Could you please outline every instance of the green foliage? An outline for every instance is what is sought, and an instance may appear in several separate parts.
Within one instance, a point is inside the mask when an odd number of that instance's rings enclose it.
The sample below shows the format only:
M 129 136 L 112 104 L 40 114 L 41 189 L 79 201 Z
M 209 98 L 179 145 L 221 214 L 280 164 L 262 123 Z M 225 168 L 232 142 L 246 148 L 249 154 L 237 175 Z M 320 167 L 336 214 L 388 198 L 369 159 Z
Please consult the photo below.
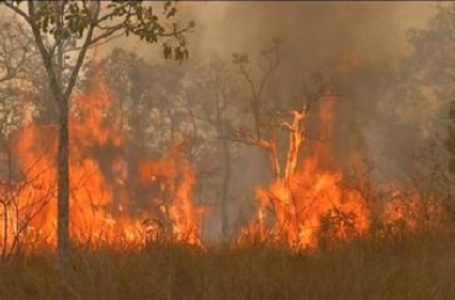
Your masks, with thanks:
M 174 19 L 178 11 L 176 1 L 165 1 L 160 17 L 155 8 L 156 3 L 152 4 L 142 1 L 112 1 L 105 6 L 101 1 L 84 1 L 66 0 L 64 1 L 44 1 L 35 3 L 35 13 L 32 19 L 33 25 L 43 33 L 53 36 L 56 41 L 73 38 L 82 39 L 92 25 L 99 34 L 93 37 L 93 44 L 115 34 L 123 32 L 126 36 L 133 35 L 148 43 L 161 43 L 165 59 L 173 59 L 179 62 L 187 60 L 189 56 L 186 39 L 184 34 L 196 24 L 192 20 L 182 28 Z M 21 1 L 7 1 L 12 5 L 18 6 Z M 101 6 L 101 13 L 98 12 Z

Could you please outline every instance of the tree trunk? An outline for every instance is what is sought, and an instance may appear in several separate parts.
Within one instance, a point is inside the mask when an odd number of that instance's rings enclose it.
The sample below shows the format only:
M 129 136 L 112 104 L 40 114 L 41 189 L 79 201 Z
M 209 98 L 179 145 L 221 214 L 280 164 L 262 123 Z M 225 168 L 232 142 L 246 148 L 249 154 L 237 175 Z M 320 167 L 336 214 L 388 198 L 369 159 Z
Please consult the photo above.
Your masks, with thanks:
M 4 214 L 3 224 L 4 228 L 3 233 L 4 234 L 3 239 L 2 259 L 4 260 L 7 254 L 8 250 L 8 216 L 9 218 L 8 211 L 8 205 L 6 201 L 8 200 L 4 199 L 3 203 L 2 201 L 2 206 Z
M 228 212 L 227 205 L 229 194 L 229 190 L 231 170 L 231 158 L 229 148 L 229 144 L 227 139 L 224 138 L 222 139 L 223 153 L 225 163 L 223 181 L 222 189 L 221 206 L 221 229 L 223 242 L 228 242 Z
M 289 186 L 289 181 L 293 174 L 294 174 L 297 167 L 298 157 L 303 140 L 304 142 L 301 132 L 301 124 L 305 117 L 305 112 L 293 111 L 293 119 L 292 124 L 288 126 L 289 136 L 289 143 L 285 165 L 284 183 Z
M 57 185 L 58 189 L 57 204 L 57 257 L 60 268 L 64 269 L 66 264 L 67 254 L 69 246 L 69 149 L 69 126 L 68 122 L 69 116 L 69 99 L 63 95 L 63 80 L 62 76 L 63 70 L 63 40 L 57 47 L 56 77 L 60 87 L 59 95 L 55 95 L 59 109 L 58 126 L 58 130 L 57 167 Z
M 8 181 L 7 186 L 7 190 L 4 196 L 5 198 L 3 203 L 4 217 L 4 241 L 2 256 L 3 260 L 7 257 L 8 251 L 13 252 L 14 248 L 8 248 L 9 236 L 9 221 L 8 223 L 9 215 L 9 208 L 11 207 L 13 191 L 12 190 L 12 182 L 13 178 L 12 167 L 12 161 L 11 142 L 5 143 L 7 148 L 6 152 L 7 156 Z M 16 223 L 19 221 L 16 219 Z
M 67 258 L 67 254 L 69 246 L 69 131 L 68 116 L 69 112 L 68 107 L 68 99 L 63 99 L 63 96 L 59 102 L 60 111 L 59 122 L 59 134 L 57 154 L 57 165 L 58 196 L 57 203 L 58 201 L 57 222 L 57 248 L 59 265 L 63 266 Z

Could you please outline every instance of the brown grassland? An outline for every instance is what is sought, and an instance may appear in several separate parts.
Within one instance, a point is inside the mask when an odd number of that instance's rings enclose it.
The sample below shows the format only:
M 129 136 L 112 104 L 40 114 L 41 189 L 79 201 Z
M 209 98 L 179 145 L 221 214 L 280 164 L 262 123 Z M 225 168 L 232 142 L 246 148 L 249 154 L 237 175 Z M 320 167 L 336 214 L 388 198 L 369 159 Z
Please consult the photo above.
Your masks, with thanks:
M 446 231 L 415 235 L 409 234 L 398 239 L 378 240 L 365 238 L 338 245 L 329 249 L 297 254 L 278 248 L 265 247 L 260 245 L 239 249 L 217 247 L 203 251 L 177 245 L 152 245 L 140 251 L 122 253 L 111 249 L 76 249 L 71 256 L 68 286 L 74 299 L 240 299 L 451 299 L 455 293 L 455 233 Z M 0 264 L 0 299 L 55 299 L 57 295 L 57 274 L 53 255 L 48 252 L 33 256 L 18 256 Z

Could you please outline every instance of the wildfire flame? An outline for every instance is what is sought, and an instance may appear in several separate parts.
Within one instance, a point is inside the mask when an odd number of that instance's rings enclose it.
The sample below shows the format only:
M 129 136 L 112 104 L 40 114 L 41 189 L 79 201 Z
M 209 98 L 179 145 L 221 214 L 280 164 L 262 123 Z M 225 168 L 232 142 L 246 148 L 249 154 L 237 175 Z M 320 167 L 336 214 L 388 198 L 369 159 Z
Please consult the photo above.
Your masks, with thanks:
M 70 117 L 70 232 L 73 243 L 92 246 L 105 245 L 116 248 L 139 249 L 149 241 L 168 240 L 202 247 L 199 219 L 205 211 L 193 204 L 192 197 L 195 181 L 195 174 L 192 165 L 185 155 L 185 147 L 182 143 L 173 145 L 167 153 L 159 160 L 141 159 L 135 166 L 125 158 L 124 149 L 128 142 L 115 116 L 108 113 L 115 104 L 115 98 L 99 76 L 86 92 L 76 95 L 72 100 L 72 109 Z M 271 167 L 275 177 L 269 185 L 256 188 L 257 211 L 254 218 L 242 231 L 239 237 L 240 243 L 247 243 L 257 239 L 278 242 L 294 249 L 313 249 L 325 244 L 364 235 L 370 230 L 372 219 L 371 205 L 360 191 L 344 185 L 343 174 L 336 166 L 329 143 L 306 143 L 303 125 L 307 116 L 307 110 L 292 112 L 293 119 L 291 123 L 282 123 L 289 134 L 289 143 L 284 168 L 281 169 L 276 140 L 257 139 L 257 146 L 269 152 Z M 0 179 L 0 191 L 4 198 L 0 200 L 0 244 L 4 253 L 20 247 L 30 250 L 56 246 L 56 222 L 57 218 L 56 187 L 56 172 L 57 126 L 38 124 L 32 122 L 20 130 L 14 138 L 13 152 L 17 162 L 14 169 Z M 396 188 L 391 194 L 391 200 L 384 206 L 382 222 L 385 228 L 396 230 L 396 224 L 405 222 L 408 229 L 415 230 L 428 213 L 425 209 L 424 198 L 416 192 L 407 194 Z M 330 137 L 334 124 L 333 113 L 336 97 L 328 97 L 319 108 L 317 117 L 320 130 Z M 440 216 L 442 212 L 439 206 L 432 201 L 430 215 Z M 130 187 L 136 184 L 139 192 L 132 192 Z M 138 184 L 129 178 L 138 178 Z
M 336 168 L 329 144 L 324 142 L 306 146 L 302 129 L 306 114 L 294 110 L 292 125 L 285 124 L 285 128 L 289 130 L 290 137 L 284 175 L 278 176 L 266 187 L 260 187 L 256 188 L 257 211 L 253 220 L 240 232 L 239 244 L 246 244 L 256 241 L 283 244 L 294 249 L 314 249 L 324 244 L 366 235 L 370 229 L 372 214 L 370 203 L 359 190 L 343 185 L 343 173 Z M 387 203 L 384 207 L 381 222 L 386 226 L 396 228 L 397 223 L 405 219 L 408 230 L 417 230 L 418 215 L 421 215 L 423 199 L 417 192 L 405 193 L 397 189 L 394 194 L 406 195 Z M 336 97 L 330 97 L 319 107 L 318 116 L 318 122 L 320 129 L 330 137 L 334 126 L 333 113 Z M 432 216 L 441 216 L 440 207 L 433 202 Z M 306 147 L 309 153 L 303 154 L 302 146 Z
M 195 209 L 191 196 L 194 184 L 194 174 L 191 164 L 185 159 L 183 146 L 175 145 L 162 160 L 151 160 L 143 159 L 135 169 L 139 174 L 143 184 L 149 184 L 155 180 L 166 193 L 159 192 L 145 197 L 152 197 L 150 205 L 137 209 L 132 209 L 136 200 L 128 191 L 129 167 L 122 150 L 127 141 L 123 133 L 115 129 L 118 121 L 106 114 L 115 103 L 115 98 L 99 76 L 87 91 L 73 97 L 70 121 L 70 232 L 73 242 L 80 244 L 101 245 L 135 248 L 143 246 L 147 241 L 162 238 L 166 227 L 166 237 L 176 241 L 192 244 L 200 244 L 199 227 Z M 43 245 L 56 247 L 56 170 L 57 126 L 32 123 L 23 128 L 15 138 L 14 151 L 18 159 L 17 172 L 9 185 L 3 183 L 2 188 L 5 195 L 11 195 L 10 200 L 3 208 L 2 219 L 4 220 L 0 226 L 1 243 L 4 248 L 15 247 L 20 242 L 30 249 Z M 160 210 L 152 207 L 160 202 Z M 165 214 L 157 214 L 161 210 L 166 210 Z

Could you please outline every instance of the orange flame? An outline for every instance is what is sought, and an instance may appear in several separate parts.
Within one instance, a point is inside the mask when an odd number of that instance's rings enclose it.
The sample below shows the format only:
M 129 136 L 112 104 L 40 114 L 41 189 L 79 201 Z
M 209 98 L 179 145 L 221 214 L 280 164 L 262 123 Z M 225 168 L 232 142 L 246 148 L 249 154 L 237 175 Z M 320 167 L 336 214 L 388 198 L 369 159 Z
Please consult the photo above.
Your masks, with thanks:
M 126 138 L 122 133 L 114 130 L 117 120 L 106 114 L 115 102 L 115 98 L 99 77 L 87 92 L 76 96 L 72 101 L 73 107 L 70 118 L 70 232 L 72 240 L 79 244 L 102 245 L 135 248 L 143 246 L 146 242 L 162 236 L 161 229 L 149 221 L 156 218 L 151 207 L 147 210 L 135 211 L 128 209 L 134 201 L 127 191 L 128 166 L 121 149 L 126 143 Z M 5 221 L 0 226 L 0 244 L 4 247 L 13 247 L 20 241 L 30 249 L 42 245 L 54 247 L 56 243 L 56 162 L 57 125 L 41 125 L 32 123 L 21 130 L 15 139 L 14 150 L 18 157 L 18 172 L 13 188 L 9 187 L 9 192 L 14 194 L 10 203 L 3 211 L 2 217 Z M 167 219 L 161 221 L 171 228 L 169 238 L 191 244 L 199 244 L 200 240 L 196 212 L 191 199 L 194 183 L 194 174 L 190 163 L 184 159 L 182 147 L 175 146 L 162 160 L 154 161 L 143 160 L 138 168 L 144 184 L 150 184 L 150 178 L 158 178 L 159 183 L 169 190 L 165 200 L 169 210 Z
M 367 234 L 370 228 L 372 214 L 369 204 L 360 191 L 348 187 L 343 184 L 343 174 L 334 167 L 334 161 L 329 144 L 324 142 L 309 146 L 310 154 L 303 156 L 301 150 L 304 140 L 300 127 L 305 117 L 301 112 L 293 112 L 293 120 L 292 125 L 284 124 L 289 131 L 290 139 L 287 156 L 285 175 L 277 178 L 267 187 L 261 187 L 256 190 L 256 197 L 258 208 L 254 219 L 241 231 L 239 242 L 243 244 L 258 240 L 264 242 L 276 242 L 287 245 L 294 249 L 303 249 L 314 248 L 340 240 L 346 240 Z M 397 219 L 408 219 L 408 228 L 412 230 L 417 228 L 415 216 L 424 200 L 416 192 L 412 195 L 405 199 L 409 201 L 392 201 L 385 206 L 382 223 L 395 226 Z M 318 118 L 319 126 L 326 137 L 330 137 L 334 126 L 333 113 L 336 98 L 330 97 L 319 107 Z M 436 204 L 432 212 L 433 215 L 440 215 Z M 297 164 L 297 157 L 301 159 Z M 358 155 L 352 155 L 353 159 Z
M 70 233 L 74 243 L 94 246 L 105 245 L 116 248 L 139 249 L 149 241 L 168 240 L 202 247 L 199 218 L 205 211 L 193 204 L 192 197 L 195 181 L 195 174 L 191 164 L 185 155 L 185 148 L 182 143 L 173 145 L 167 154 L 158 160 L 141 159 L 134 167 L 124 157 L 123 150 L 128 141 L 123 133 L 115 129 L 120 127 L 117 119 L 107 113 L 115 103 L 115 98 L 99 78 L 86 93 L 78 95 L 72 100 L 73 108 L 70 118 Z M 284 168 L 280 168 L 275 140 L 258 139 L 258 146 L 269 151 L 275 178 L 268 186 L 256 188 L 257 211 L 254 220 L 240 233 L 239 242 L 249 242 L 253 239 L 283 243 L 293 249 L 312 249 L 340 240 L 345 240 L 364 235 L 369 231 L 372 217 L 369 202 L 359 191 L 344 185 L 342 172 L 336 168 L 329 144 L 322 142 L 311 145 L 305 144 L 305 136 L 301 128 L 307 116 L 306 111 L 292 111 L 293 119 L 291 124 L 282 124 L 289 131 L 289 145 Z M 23 246 L 29 251 L 47 246 L 56 247 L 56 172 L 57 126 L 32 123 L 23 128 L 16 136 L 13 149 L 18 158 L 17 171 L 7 179 L 0 179 L 0 191 L 4 198 L 0 200 L 0 245 L 3 250 Z M 422 219 L 427 215 L 423 205 L 425 199 L 415 192 L 408 195 L 398 190 L 391 193 L 391 200 L 385 205 L 382 220 L 386 228 L 396 229 L 396 224 L 405 220 L 408 230 L 416 230 Z M 317 117 L 324 136 L 331 137 L 334 124 L 333 113 L 336 98 L 330 97 L 320 106 Z M 129 183 L 134 174 L 139 177 L 140 193 L 129 193 Z M 432 215 L 441 216 L 441 207 L 431 203 Z M 302 151 L 304 145 L 308 153 Z
M 139 168 L 139 173 L 143 183 L 150 184 L 158 182 L 160 191 L 156 197 L 150 198 L 152 205 L 160 207 L 160 213 L 157 219 L 161 227 L 165 226 L 161 220 L 166 219 L 170 220 L 171 228 L 168 228 L 174 238 L 178 241 L 185 241 L 190 244 L 201 245 L 198 229 L 197 215 L 203 212 L 194 208 L 191 197 L 195 181 L 195 177 L 194 172 L 189 161 L 184 158 L 181 144 L 176 144 L 162 160 L 155 162 L 141 162 Z

